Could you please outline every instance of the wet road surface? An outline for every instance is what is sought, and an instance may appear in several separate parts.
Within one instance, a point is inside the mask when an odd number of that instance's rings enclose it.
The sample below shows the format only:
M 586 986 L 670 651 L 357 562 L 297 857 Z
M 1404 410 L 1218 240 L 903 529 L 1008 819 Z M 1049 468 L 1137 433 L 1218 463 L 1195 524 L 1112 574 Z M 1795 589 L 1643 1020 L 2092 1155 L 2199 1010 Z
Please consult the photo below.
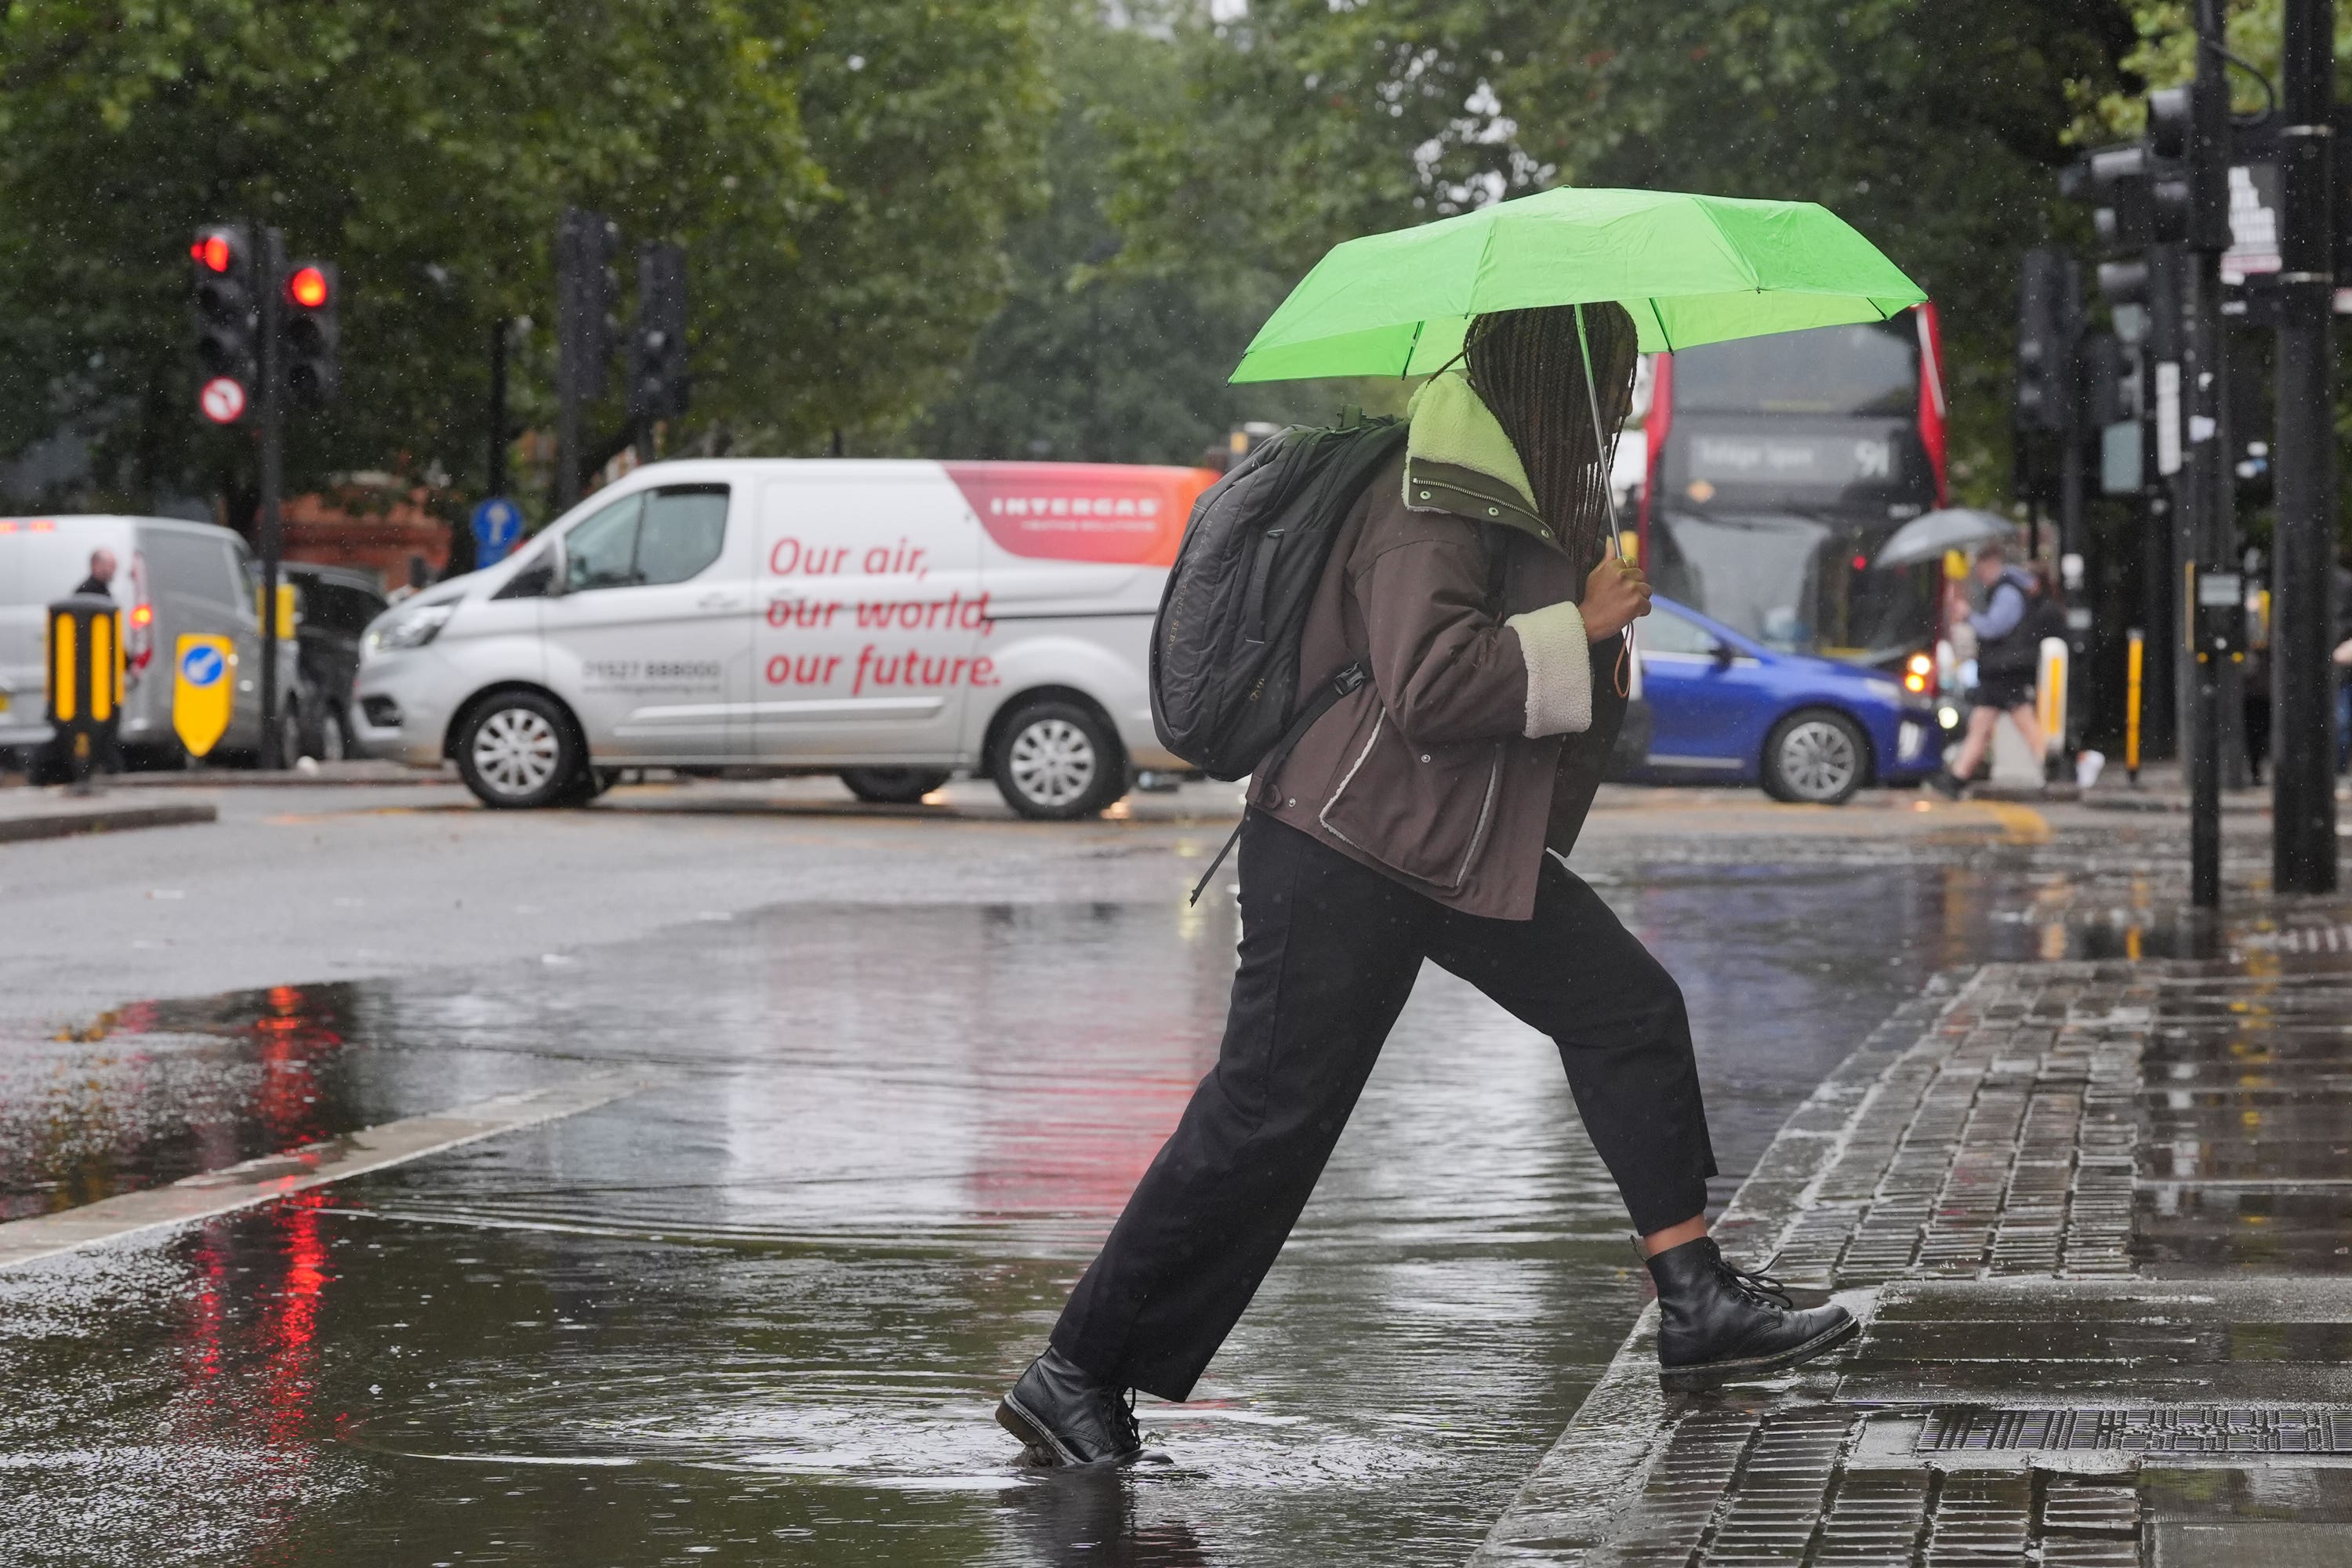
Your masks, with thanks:
M 1168 1458 L 1112 1477 L 1026 1473 L 989 1415 L 1213 1056 L 1233 959 L 1230 900 L 1187 911 L 1176 893 L 1210 831 L 1139 824 L 1095 869 L 1055 868 L 1023 902 L 814 899 L 682 923 L 536 959 L 118 1008 L 69 1027 L 5 1034 L 0 1198 L 12 1215 L 57 1208 L 296 1142 L 627 1062 L 655 1087 L 583 1115 L 184 1230 L 0 1272 L 2 1561 L 70 1563 L 1439 1563 L 1465 1557 L 1614 1352 L 1642 1298 L 1622 1208 L 1580 1131 L 1552 1047 L 1444 973 L 1426 973 L 1294 1242 L 1190 1405 L 1144 1405 L 1145 1433 Z M 1929 972 L 1985 957 L 2100 956 L 2167 944 L 2178 835 L 2137 822 L 2053 833 L 2016 819 L 1893 839 L 1861 814 L 1772 816 L 1765 832 L 1626 834 L 1578 863 L 1686 987 L 1727 1193 L 1797 1100 Z M 912 824 L 950 871 L 976 824 Z

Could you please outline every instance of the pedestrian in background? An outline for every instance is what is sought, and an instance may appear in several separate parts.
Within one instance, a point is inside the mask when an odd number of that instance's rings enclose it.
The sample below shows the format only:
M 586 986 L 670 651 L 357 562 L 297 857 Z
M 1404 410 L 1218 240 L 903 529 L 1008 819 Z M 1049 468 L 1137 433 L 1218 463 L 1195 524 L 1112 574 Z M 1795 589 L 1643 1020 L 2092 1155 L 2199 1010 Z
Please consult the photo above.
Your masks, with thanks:
M 116 558 L 110 550 L 101 547 L 93 551 L 89 560 L 89 574 L 73 591 L 75 595 L 111 598 L 110 584 L 118 569 Z
M 2005 548 L 1996 541 L 1981 547 L 1971 567 L 1971 576 L 1987 593 L 1983 609 L 1970 611 L 1955 584 L 1951 618 L 1966 623 L 1977 638 L 1977 683 L 1962 747 L 1950 767 L 1931 776 L 1928 784 L 1948 798 L 1958 799 L 1988 756 L 2000 717 L 2011 717 L 2039 766 L 2047 748 L 2036 701 L 2040 644 L 2054 599 L 2047 586 L 2024 570 L 2010 565 Z
M 1716 1173 L 1683 999 L 1674 980 L 1567 864 L 1626 705 L 1627 626 L 1649 609 L 1650 585 L 1615 553 L 1607 494 L 1615 432 L 1629 409 L 1636 347 L 1633 319 L 1615 304 L 1584 308 L 1591 360 L 1575 306 L 1511 311 L 1476 319 L 1464 356 L 1415 394 L 1405 451 L 1377 473 L 1345 517 L 1304 628 L 1297 689 L 1311 691 L 1358 660 L 1372 679 L 1334 704 L 1268 776 L 1253 778 L 1240 843 L 1241 952 L 1222 1052 L 1066 1307 L 1050 1342 L 999 1406 L 998 1417 L 1043 1464 L 1130 1459 L 1141 1451 L 1130 1390 L 1181 1401 L 1244 1311 L 1306 1204 L 1424 961 L 1434 960 L 1556 1041 L 1586 1129 L 1627 1204 L 1661 1305 L 1661 1374 L 1675 1388 L 1758 1373 L 1816 1356 L 1853 1332 L 1853 1319 L 1834 1305 L 1799 1312 L 1769 1280 L 1732 1268 L 1706 1233 L 1706 1178 Z

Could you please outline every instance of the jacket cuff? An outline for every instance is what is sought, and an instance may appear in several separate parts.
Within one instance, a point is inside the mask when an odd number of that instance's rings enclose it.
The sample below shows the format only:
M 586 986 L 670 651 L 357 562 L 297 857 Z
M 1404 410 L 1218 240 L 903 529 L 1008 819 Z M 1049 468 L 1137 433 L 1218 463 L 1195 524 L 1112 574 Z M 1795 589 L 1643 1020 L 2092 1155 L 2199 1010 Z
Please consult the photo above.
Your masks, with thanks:
M 1591 666 L 1586 631 L 1577 605 L 1564 601 L 1507 618 L 1505 625 L 1518 636 L 1527 671 L 1525 736 L 1531 738 L 1587 731 L 1592 724 Z

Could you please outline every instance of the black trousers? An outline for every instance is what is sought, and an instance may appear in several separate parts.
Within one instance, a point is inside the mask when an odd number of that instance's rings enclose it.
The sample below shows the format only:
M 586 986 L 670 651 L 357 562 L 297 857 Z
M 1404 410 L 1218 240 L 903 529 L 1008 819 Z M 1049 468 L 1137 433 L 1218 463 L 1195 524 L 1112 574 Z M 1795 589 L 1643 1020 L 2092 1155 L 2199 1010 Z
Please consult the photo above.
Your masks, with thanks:
M 1556 1040 L 1584 1125 L 1644 1235 L 1704 1213 L 1706 1178 L 1716 1173 L 1683 1000 L 1675 983 L 1588 886 L 1548 856 L 1531 921 L 1499 921 L 1454 912 L 1284 825 L 1253 811 L 1241 835 L 1241 953 L 1222 1052 L 1066 1305 L 1052 1336 L 1055 1348 L 1105 1382 L 1182 1400 L 1244 1310 L 1302 1211 L 1426 957 L 1474 984 L 1519 1019 Z

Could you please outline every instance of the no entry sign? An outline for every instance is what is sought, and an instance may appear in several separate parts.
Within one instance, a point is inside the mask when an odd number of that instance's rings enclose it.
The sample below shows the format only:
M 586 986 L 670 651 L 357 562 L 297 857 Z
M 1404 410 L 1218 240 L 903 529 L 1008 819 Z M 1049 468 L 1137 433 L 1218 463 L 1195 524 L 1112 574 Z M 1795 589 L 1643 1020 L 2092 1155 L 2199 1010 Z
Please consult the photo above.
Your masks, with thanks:
M 247 391 L 241 383 L 232 377 L 219 376 L 206 381 L 200 389 L 199 399 L 200 410 L 208 420 L 219 425 L 233 424 L 242 417 L 247 404 Z

